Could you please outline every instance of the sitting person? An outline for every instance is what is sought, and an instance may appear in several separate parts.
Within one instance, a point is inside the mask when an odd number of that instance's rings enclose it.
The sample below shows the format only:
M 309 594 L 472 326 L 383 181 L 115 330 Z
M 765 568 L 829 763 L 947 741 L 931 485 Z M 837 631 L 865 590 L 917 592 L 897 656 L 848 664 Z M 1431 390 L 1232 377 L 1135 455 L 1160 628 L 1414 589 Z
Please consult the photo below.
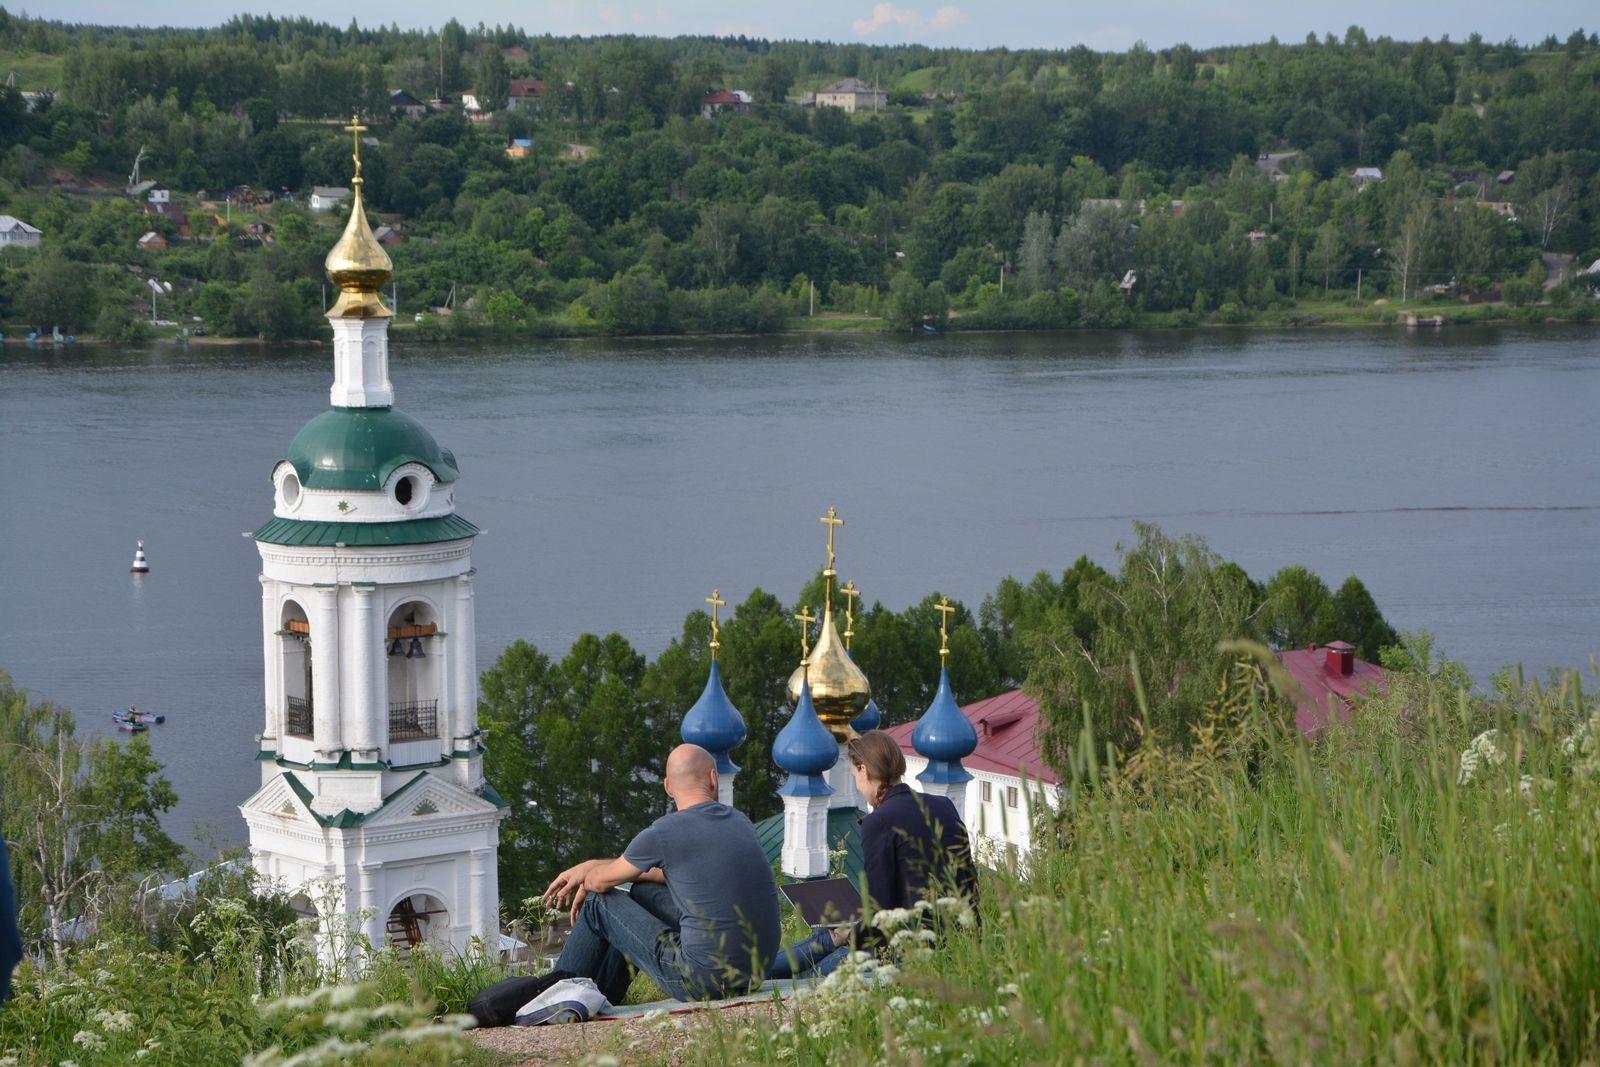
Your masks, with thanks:
M 611 1002 L 621 1003 L 631 980 L 630 963 L 646 973 L 669 996 L 682 1000 L 709 999 L 746 992 L 759 986 L 778 948 L 780 935 L 776 883 L 752 824 L 743 814 L 719 802 L 715 761 L 703 748 L 684 743 L 669 754 L 663 785 L 677 808 L 639 833 L 617 859 L 594 859 L 573 866 L 556 877 L 544 893 L 545 902 L 571 906 L 574 927 L 555 965 L 556 971 L 592 979 Z M 632 881 L 631 892 L 617 891 L 618 885 Z
M 946 797 L 916 793 L 902 781 L 907 766 L 899 744 L 885 731 L 871 730 L 847 742 L 846 749 L 857 789 L 874 807 L 859 823 L 865 882 L 864 905 L 869 919 L 872 910 L 911 908 L 927 898 L 960 894 L 976 910 L 977 882 L 966 826 L 952 802 Z M 882 936 L 874 929 L 841 926 L 821 929 L 808 938 L 782 950 L 767 975 L 772 979 L 788 978 L 814 967 L 823 976 L 832 972 L 854 947 L 863 949 L 882 944 Z

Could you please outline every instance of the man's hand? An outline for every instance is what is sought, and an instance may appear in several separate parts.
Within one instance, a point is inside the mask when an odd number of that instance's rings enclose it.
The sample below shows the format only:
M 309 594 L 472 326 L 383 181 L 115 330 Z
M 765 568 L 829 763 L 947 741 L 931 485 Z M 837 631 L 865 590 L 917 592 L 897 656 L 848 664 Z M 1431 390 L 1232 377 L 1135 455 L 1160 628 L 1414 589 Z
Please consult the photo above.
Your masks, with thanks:
M 584 888 L 584 882 L 589 872 L 597 866 L 608 861 L 596 859 L 582 862 L 558 874 L 549 885 L 543 895 L 544 902 L 549 905 L 559 907 L 567 907 L 569 900 L 573 918 L 575 922 L 577 911 L 588 891 Z

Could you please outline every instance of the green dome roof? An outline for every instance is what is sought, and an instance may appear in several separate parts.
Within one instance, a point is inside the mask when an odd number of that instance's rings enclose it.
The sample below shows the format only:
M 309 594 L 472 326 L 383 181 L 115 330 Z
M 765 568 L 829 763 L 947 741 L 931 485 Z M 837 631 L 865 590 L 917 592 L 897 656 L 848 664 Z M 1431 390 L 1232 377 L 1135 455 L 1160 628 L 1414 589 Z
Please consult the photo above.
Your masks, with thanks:
M 312 489 L 380 489 L 395 469 L 409 462 L 426 466 L 440 483 L 454 482 L 460 476 L 452 452 L 439 446 L 431 434 L 414 418 L 389 408 L 333 408 L 309 421 L 291 442 L 286 461 L 292 464 L 302 485 Z

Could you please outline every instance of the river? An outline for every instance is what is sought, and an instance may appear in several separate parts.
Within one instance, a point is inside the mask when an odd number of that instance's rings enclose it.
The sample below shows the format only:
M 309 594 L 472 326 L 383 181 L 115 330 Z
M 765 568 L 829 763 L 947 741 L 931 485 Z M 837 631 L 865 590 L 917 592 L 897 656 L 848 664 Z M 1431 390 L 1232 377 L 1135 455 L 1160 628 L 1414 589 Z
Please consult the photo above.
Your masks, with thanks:
M 440 347 L 397 344 L 390 365 L 399 408 L 421 419 L 460 461 L 459 511 L 487 531 L 476 544 L 479 663 L 520 636 L 559 656 L 578 632 L 619 630 L 647 655 L 659 652 L 714 586 L 736 604 L 757 584 L 789 599 L 823 562 L 822 511 L 834 504 L 847 521 L 838 539 L 841 576 L 896 609 L 936 589 L 976 606 L 1004 575 L 1063 569 L 1083 552 L 1111 568 L 1135 518 L 1199 535 L 1262 581 L 1286 563 L 1305 563 L 1333 586 L 1357 573 L 1397 628 L 1426 628 L 1481 681 L 1501 665 L 1584 666 L 1600 641 L 1600 329 L 1554 326 L 1430 331 L 1334 330 L 887 337 L 863 335 L 529 342 Z M 74 708 L 84 732 L 110 734 L 110 711 L 134 702 L 170 715 L 150 736 L 182 799 L 168 826 L 181 840 L 242 838 L 236 804 L 253 789 L 262 686 L 258 557 L 245 532 L 271 516 L 269 472 L 301 425 L 327 406 L 329 347 L 169 346 L 32 350 L 10 344 L 0 351 L 0 455 L 6 479 L 0 518 L 0 666 L 34 694 Z M 151 574 L 128 574 L 136 537 L 146 541 Z

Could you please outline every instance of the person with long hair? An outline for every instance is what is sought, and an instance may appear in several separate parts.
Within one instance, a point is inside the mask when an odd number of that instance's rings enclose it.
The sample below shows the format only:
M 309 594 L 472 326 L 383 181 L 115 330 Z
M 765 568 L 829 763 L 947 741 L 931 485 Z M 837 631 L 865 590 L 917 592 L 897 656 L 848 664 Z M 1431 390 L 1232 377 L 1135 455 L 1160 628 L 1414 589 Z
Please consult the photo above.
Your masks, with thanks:
M 898 743 L 886 731 L 871 730 L 849 741 L 846 747 L 857 789 L 873 808 L 860 822 L 865 890 L 863 919 L 870 919 L 873 910 L 912 908 L 931 897 L 959 895 L 977 910 L 977 881 L 968 834 L 960 813 L 948 798 L 915 792 L 903 782 L 907 763 Z M 821 929 L 808 938 L 781 951 L 768 973 L 769 978 L 787 978 L 812 968 L 826 976 L 855 948 L 868 949 L 882 943 L 876 931 L 862 924 Z

